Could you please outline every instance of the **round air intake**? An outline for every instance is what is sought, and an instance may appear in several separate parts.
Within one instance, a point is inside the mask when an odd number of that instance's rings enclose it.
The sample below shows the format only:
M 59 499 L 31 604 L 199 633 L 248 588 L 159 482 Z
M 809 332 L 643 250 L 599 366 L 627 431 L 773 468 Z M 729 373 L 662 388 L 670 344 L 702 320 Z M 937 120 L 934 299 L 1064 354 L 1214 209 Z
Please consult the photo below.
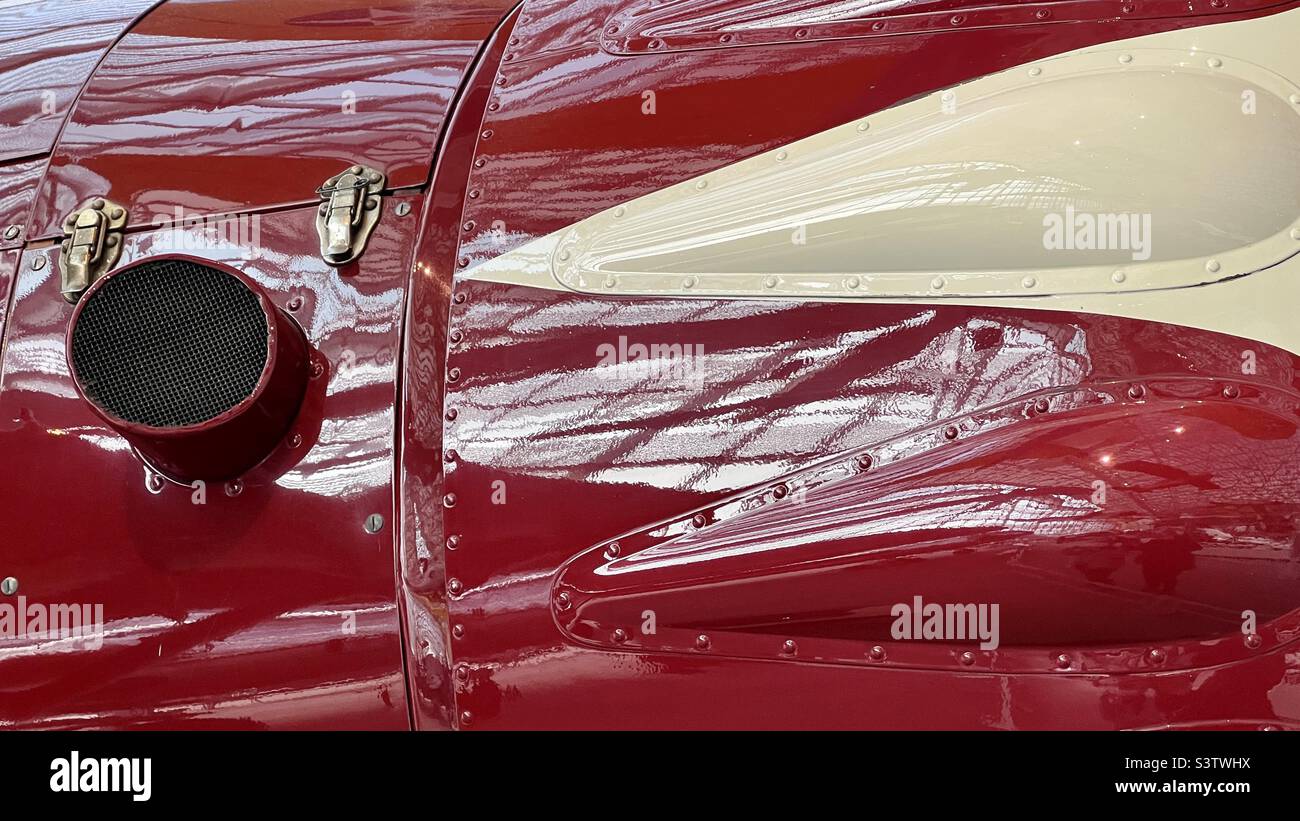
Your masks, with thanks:
M 275 307 L 256 284 L 238 272 L 190 257 L 169 257 L 144 260 L 104 276 L 82 297 L 73 315 L 67 342 L 68 361 L 78 390 L 106 422 L 130 441 L 152 466 L 175 479 L 232 479 L 263 459 L 283 437 L 301 405 L 308 377 L 309 357 L 305 335 L 287 315 Z

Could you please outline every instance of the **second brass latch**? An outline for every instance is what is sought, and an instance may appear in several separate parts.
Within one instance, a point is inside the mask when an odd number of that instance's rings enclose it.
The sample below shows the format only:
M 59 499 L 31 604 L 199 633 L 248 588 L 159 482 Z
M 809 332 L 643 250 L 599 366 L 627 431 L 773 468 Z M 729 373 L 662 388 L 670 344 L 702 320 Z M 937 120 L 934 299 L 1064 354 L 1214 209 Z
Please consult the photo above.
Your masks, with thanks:
M 321 245 L 321 255 L 329 265 L 339 266 L 352 261 L 361 254 L 372 231 L 379 219 L 382 207 L 382 193 L 386 180 L 385 175 L 374 169 L 360 165 L 354 165 L 345 171 L 329 179 L 317 191 L 323 201 L 319 208 L 316 223 Z

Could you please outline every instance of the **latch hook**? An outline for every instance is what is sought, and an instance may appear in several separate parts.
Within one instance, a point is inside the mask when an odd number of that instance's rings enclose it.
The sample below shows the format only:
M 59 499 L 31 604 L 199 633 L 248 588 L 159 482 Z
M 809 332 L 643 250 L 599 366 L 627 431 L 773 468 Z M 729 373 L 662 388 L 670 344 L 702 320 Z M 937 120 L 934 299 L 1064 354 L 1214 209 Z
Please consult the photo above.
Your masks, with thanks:
M 91 284 L 115 265 L 121 253 L 122 237 L 127 221 L 127 209 L 102 198 L 95 198 L 66 217 L 63 224 L 64 236 L 60 261 L 61 277 L 61 292 L 67 301 L 75 303 Z
M 321 243 L 321 255 L 328 264 L 338 266 L 351 262 L 360 255 L 380 215 L 382 207 L 382 191 L 387 180 L 380 171 L 361 165 L 354 165 L 345 171 L 329 179 L 317 191 L 323 201 L 318 210 L 317 228 Z

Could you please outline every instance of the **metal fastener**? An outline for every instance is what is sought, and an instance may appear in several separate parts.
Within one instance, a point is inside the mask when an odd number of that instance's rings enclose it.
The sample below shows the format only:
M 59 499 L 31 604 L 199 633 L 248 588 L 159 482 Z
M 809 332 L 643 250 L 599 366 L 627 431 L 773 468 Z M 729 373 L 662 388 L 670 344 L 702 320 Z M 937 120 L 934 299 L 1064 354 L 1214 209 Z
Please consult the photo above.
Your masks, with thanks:
M 376 512 L 368 516 L 364 523 L 364 528 L 367 533 L 374 534 L 380 531 L 384 524 L 384 517 Z
M 410 213 L 411 208 L 409 202 L 399 202 L 395 208 L 396 216 L 403 217 Z
M 782 646 L 782 653 L 785 655 L 795 655 L 797 652 L 797 643 L 793 640 L 786 640 Z
M 9 576 L 0 581 L 0 593 L 7 595 L 13 595 L 18 589 L 18 581 L 15 577 Z
M 43 254 L 38 254 L 32 258 L 30 265 L 31 269 L 35 271 L 41 270 L 45 267 L 47 260 L 46 256 Z

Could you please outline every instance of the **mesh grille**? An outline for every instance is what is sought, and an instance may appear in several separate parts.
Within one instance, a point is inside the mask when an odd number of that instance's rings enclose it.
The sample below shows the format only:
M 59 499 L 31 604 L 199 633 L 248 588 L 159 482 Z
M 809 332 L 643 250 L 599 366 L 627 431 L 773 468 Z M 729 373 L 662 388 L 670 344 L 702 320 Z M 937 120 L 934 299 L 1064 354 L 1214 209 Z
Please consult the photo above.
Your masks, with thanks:
M 257 297 L 238 277 L 185 259 L 144 263 L 118 273 L 87 299 L 72 335 L 72 366 L 88 397 L 101 408 L 122 420 L 162 428 L 185 427 L 206 421 L 237 405 L 254 391 L 268 358 L 269 328 Z

